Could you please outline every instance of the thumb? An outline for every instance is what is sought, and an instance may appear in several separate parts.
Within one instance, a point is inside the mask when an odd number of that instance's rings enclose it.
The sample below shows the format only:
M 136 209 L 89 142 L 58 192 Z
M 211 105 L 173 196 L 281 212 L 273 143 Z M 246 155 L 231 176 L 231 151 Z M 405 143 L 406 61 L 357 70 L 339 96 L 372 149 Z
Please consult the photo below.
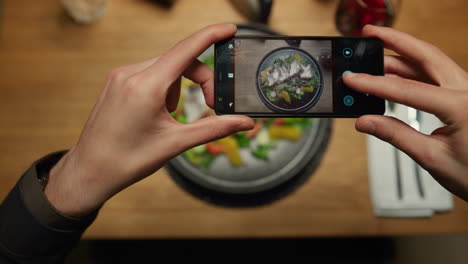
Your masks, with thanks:
M 186 149 L 212 141 L 218 139 L 228 136 L 236 132 L 248 130 L 252 129 L 254 126 L 254 121 L 250 117 L 238 115 L 226 115 L 222 116 L 210 116 L 182 126 L 180 133 L 184 143 L 181 142 L 181 146 Z

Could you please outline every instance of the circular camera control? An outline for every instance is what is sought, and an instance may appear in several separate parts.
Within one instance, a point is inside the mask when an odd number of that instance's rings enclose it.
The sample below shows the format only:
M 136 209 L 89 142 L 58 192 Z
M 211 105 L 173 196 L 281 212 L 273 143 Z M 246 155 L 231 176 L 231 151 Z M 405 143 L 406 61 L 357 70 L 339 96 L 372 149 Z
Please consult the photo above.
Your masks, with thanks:
M 351 58 L 353 55 L 353 50 L 349 48 L 347 48 L 343 49 L 343 53 L 342 51 L 344 57 L 347 58 Z
M 347 107 L 348 105 L 348 107 L 353 105 L 354 103 L 354 98 L 350 95 L 348 95 L 343 98 L 343 102 Z

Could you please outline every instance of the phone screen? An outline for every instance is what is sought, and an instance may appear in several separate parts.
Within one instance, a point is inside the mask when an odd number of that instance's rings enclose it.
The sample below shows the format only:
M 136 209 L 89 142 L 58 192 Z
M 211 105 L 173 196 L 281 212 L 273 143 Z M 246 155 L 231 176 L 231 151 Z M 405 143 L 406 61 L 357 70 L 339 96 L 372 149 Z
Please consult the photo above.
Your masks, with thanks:
M 354 117 L 366 114 L 383 114 L 385 110 L 384 100 L 371 95 L 358 93 L 345 86 L 342 80 L 342 76 L 345 71 L 368 73 L 374 75 L 383 75 L 383 45 L 381 41 L 375 38 L 304 37 L 287 37 L 243 36 L 225 40 L 215 45 L 215 109 L 218 114 L 240 114 L 263 117 L 268 116 L 277 116 Z

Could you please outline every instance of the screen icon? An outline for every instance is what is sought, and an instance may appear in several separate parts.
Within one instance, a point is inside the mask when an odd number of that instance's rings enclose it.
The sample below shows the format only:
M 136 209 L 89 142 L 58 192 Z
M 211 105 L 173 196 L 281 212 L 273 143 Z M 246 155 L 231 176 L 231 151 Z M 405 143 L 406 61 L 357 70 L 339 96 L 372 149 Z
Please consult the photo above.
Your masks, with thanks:
M 229 102 L 229 107 L 231 108 L 233 106 L 233 102 Z
M 354 103 L 354 98 L 352 96 L 348 95 L 343 98 L 343 103 L 347 106 L 352 106 Z
M 231 42 L 228 46 L 229 49 L 233 49 L 233 46 Z
M 234 78 L 234 73 L 228 73 L 228 78 Z
M 343 55 L 345 58 L 349 58 L 352 57 L 353 53 L 353 50 L 349 48 L 345 48 L 344 50 L 343 48 Z

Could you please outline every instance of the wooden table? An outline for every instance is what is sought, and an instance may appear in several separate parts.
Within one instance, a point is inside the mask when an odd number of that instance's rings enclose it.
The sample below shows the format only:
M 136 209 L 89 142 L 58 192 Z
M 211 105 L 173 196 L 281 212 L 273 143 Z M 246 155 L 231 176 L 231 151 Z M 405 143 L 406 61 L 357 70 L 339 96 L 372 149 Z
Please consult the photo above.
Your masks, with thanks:
M 115 67 L 139 61 L 161 53 L 192 32 L 209 24 L 224 22 L 246 22 L 227 1 L 211 0 L 179 0 L 172 9 L 166 9 L 142 0 L 108 1 L 108 9 L 104 17 L 96 23 L 88 26 L 75 25 L 65 14 L 56 0 L 27 1 L 17 0 L 5 2 L 1 24 L 0 58 L 0 199 L 4 197 L 30 163 L 49 152 L 70 147 L 76 140 L 108 72 Z M 96 221 L 83 236 L 89 239 L 103 238 L 258 237 L 343 236 L 426 234 L 468 232 L 468 205 L 457 198 L 452 212 L 427 219 L 379 219 L 373 216 L 369 195 L 365 136 L 354 131 L 354 119 L 336 119 L 331 143 L 322 163 L 313 177 L 295 193 L 273 204 L 259 208 L 241 209 L 229 209 L 212 206 L 194 198 L 175 185 L 163 169 L 112 198 L 102 209 Z M 468 39 L 468 2 L 464 0 L 441 1 L 437 0 L 405 0 L 395 27 L 438 45 L 463 67 L 468 69 L 468 54 L 466 46 Z M 276 0 L 271 19 L 271 27 L 286 34 L 303 35 L 337 35 L 333 21 L 337 0 Z

